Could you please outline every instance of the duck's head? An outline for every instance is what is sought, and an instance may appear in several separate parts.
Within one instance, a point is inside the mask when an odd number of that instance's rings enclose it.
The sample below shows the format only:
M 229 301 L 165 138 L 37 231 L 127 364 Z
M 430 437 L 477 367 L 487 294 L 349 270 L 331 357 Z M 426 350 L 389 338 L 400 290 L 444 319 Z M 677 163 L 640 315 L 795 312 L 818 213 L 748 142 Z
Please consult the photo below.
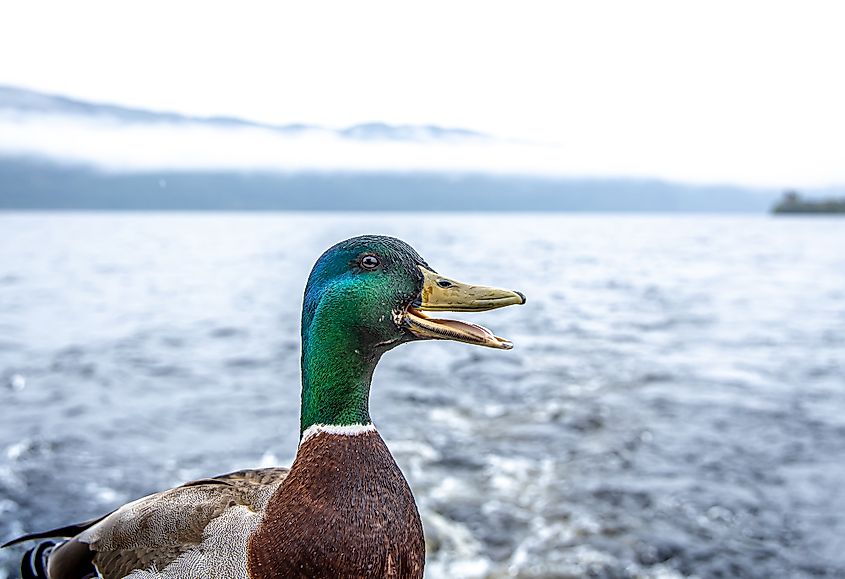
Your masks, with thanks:
M 512 343 L 479 325 L 459 320 L 434 318 L 425 313 L 435 311 L 476 312 L 525 303 L 525 296 L 519 292 L 463 283 L 438 274 L 407 244 L 399 239 L 383 236 L 360 236 L 340 242 L 325 252 L 315 264 L 306 287 L 303 314 L 303 338 L 316 320 L 327 318 L 330 324 L 320 323 L 323 328 L 331 327 L 350 336 L 364 349 L 385 350 L 405 342 L 424 339 L 451 340 L 500 349 L 512 349 Z
M 301 432 L 314 425 L 350 425 L 370 423 L 368 404 L 370 382 L 377 362 L 384 352 L 404 342 L 427 339 L 451 340 L 500 349 L 510 349 L 513 344 L 480 326 L 468 322 L 431 318 L 426 311 L 483 311 L 525 302 L 525 297 L 518 292 L 461 283 L 438 274 L 407 244 L 398 239 L 382 236 L 360 236 L 341 242 L 326 251 L 314 265 L 305 290 L 302 321 L 302 366 L 303 376 Z

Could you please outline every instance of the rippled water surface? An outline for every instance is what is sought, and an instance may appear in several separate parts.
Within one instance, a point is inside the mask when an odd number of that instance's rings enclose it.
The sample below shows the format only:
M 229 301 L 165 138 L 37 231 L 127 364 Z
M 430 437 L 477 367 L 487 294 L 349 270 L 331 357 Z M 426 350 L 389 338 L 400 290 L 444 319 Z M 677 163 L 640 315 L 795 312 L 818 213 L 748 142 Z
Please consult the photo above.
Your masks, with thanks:
M 299 317 L 303 284 L 316 257 L 338 239 L 369 232 L 397 235 L 409 242 L 440 272 L 458 279 L 521 289 L 529 304 L 474 317 L 517 345 L 510 353 L 451 343 L 414 343 L 388 353 L 375 374 L 371 413 L 415 492 L 425 524 L 428 546 L 427 577 L 842 577 L 845 573 L 845 219 L 774 219 L 769 217 L 149 214 L 0 214 L 0 541 L 28 531 L 90 518 L 138 496 L 191 479 L 241 468 L 291 462 L 297 442 Z M 14 577 L 19 548 L 0 552 L 0 577 Z

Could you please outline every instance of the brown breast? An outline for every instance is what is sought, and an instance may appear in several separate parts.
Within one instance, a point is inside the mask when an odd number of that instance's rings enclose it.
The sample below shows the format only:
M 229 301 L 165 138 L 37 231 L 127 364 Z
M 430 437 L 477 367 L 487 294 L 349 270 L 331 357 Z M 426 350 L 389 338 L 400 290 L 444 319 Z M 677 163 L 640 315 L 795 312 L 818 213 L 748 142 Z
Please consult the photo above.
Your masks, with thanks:
M 270 500 L 264 520 L 249 542 L 248 563 L 249 576 L 254 579 L 303 577 L 316 578 L 422 578 L 425 550 L 422 528 L 415 502 L 405 479 L 378 433 L 372 432 L 351 436 L 321 432 L 303 442 L 286 480 Z

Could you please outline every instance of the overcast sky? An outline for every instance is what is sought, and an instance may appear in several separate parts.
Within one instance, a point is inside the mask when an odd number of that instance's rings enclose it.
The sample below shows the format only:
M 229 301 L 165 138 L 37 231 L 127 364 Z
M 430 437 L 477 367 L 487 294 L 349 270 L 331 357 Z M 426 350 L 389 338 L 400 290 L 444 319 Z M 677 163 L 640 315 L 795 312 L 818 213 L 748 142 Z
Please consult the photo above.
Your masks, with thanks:
M 226 114 L 273 122 L 305 122 L 338 127 L 372 120 L 465 127 L 501 136 L 556 143 L 572 173 L 588 172 L 612 175 L 632 172 L 698 181 L 795 186 L 845 183 L 845 2 L 564 2 L 428 1 L 419 3 L 350 1 L 336 2 L 205 2 L 32 1 L 3 3 L 0 14 L 0 82 L 89 99 L 195 114 Z

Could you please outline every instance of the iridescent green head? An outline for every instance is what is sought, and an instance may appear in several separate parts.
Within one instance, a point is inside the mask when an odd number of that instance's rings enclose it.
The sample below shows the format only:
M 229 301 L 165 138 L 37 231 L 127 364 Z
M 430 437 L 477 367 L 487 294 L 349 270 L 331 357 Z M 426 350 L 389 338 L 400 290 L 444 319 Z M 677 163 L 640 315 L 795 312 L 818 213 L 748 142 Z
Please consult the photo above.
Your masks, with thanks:
M 480 326 L 456 320 L 433 319 L 424 314 L 424 310 L 481 311 L 525 302 L 524 296 L 517 292 L 464 284 L 439 275 L 432 270 L 413 248 L 398 239 L 382 236 L 361 236 L 341 242 L 326 251 L 314 265 L 305 290 L 302 320 L 302 364 L 303 380 L 301 426 L 302 431 L 315 424 L 338 425 L 369 424 L 368 398 L 372 374 L 379 359 L 384 352 L 404 342 L 422 339 L 446 339 L 503 349 L 512 347 L 510 343 Z

